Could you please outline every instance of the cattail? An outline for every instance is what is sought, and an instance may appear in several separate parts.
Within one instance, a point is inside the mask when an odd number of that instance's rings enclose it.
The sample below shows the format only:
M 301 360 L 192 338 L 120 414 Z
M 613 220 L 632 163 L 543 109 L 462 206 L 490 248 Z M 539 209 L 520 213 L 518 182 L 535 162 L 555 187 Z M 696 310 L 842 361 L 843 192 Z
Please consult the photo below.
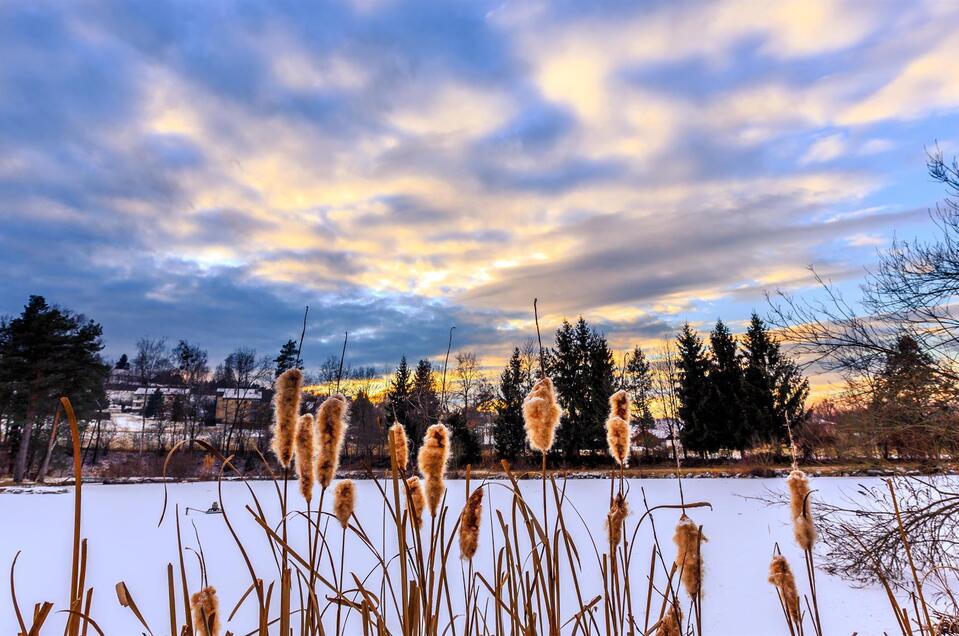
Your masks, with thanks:
M 682 624 L 683 618 L 682 611 L 677 600 L 674 598 L 669 608 L 659 624 L 656 632 L 656 636 L 682 636 Z
M 274 423 L 272 447 L 280 463 L 285 468 L 289 468 L 293 455 L 293 443 L 299 410 L 303 378 L 302 372 L 295 367 L 284 372 L 276 379 L 274 401 Z
M 314 418 L 312 414 L 303 414 L 298 420 L 296 429 L 295 446 L 296 469 L 299 482 L 300 491 L 306 501 L 311 503 L 315 478 L 314 467 Z
M 195 630 L 197 636 L 218 636 L 220 631 L 219 610 L 219 603 L 216 591 L 213 586 L 208 586 L 195 593 L 191 597 L 191 608 Z
M 801 606 L 794 575 L 785 557 L 781 555 L 774 555 L 770 564 L 768 580 L 778 589 L 791 622 L 796 625 L 801 624 Z
M 483 488 L 478 488 L 471 493 L 460 516 L 460 533 L 459 537 L 461 557 L 467 560 L 472 559 L 476 552 L 478 545 L 480 525 L 482 514 Z
M 532 449 L 544 453 L 549 451 L 554 443 L 555 431 L 560 419 L 562 412 L 557 403 L 553 384 L 550 379 L 544 377 L 535 383 L 532 389 L 523 401 L 523 417 L 528 440 Z
M 420 478 L 417 476 L 413 476 L 407 479 L 407 484 L 409 492 L 409 498 L 408 507 L 411 520 L 416 529 L 420 529 L 423 521 L 423 511 L 425 504 L 425 499 Z
M 792 470 L 786 480 L 790 491 L 790 502 L 794 533 L 795 538 L 799 546 L 804 550 L 811 550 L 817 538 L 817 533 L 814 520 L 810 510 L 809 499 L 810 490 L 808 476 L 802 470 Z
M 621 541 L 624 522 L 629 513 L 625 497 L 622 493 L 617 494 L 612 503 L 607 518 L 606 523 L 610 544 L 613 549 L 617 547 Z
M 418 454 L 418 463 L 419 471 L 425 479 L 426 487 L 426 494 L 431 514 L 435 516 L 440 502 L 445 491 L 445 474 L 450 451 L 449 436 L 449 431 L 444 424 L 435 424 L 428 428 Z
M 629 418 L 630 400 L 626 391 L 620 390 L 612 395 L 609 400 L 610 406 L 610 413 L 606 422 L 607 440 L 610 454 L 616 462 L 625 467 L 629 458 L 630 436 Z
M 344 397 L 339 395 L 328 398 L 321 404 L 317 418 L 317 426 L 320 448 L 317 456 L 316 471 L 317 478 L 324 489 L 328 488 L 332 482 L 338 469 L 341 451 L 345 435 L 347 402 Z
M 342 527 L 346 529 L 355 507 L 356 491 L 354 482 L 348 479 L 339 482 L 336 487 L 334 493 L 334 512 Z
M 408 465 L 409 453 L 409 447 L 408 440 L 405 428 L 401 423 L 395 423 L 389 430 L 391 444 L 395 450 L 397 470 L 402 473 L 406 471 Z
M 701 591 L 703 572 L 703 564 L 701 552 L 701 543 L 707 541 L 700 529 L 693 520 L 684 514 L 675 528 L 674 541 L 677 548 L 675 563 L 681 574 L 683 584 L 688 594 L 692 597 L 698 597 Z

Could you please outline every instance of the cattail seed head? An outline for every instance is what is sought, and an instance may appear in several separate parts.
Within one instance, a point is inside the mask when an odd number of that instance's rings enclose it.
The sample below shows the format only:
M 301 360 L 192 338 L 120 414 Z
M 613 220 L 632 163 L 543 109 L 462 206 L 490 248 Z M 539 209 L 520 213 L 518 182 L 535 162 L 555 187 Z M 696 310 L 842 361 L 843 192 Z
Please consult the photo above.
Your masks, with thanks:
M 312 414 L 304 414 L 298 418 L 294 447 L 296 463 L 295 464 L 299 483 L 300 491 L 306 502 L 311 502 L 315 479 L 314 466 L 314 440 L 315 436 L 314 423 L 314 418 Z
M 317 430 L 319 441 L 319 451 L 317 455 L 316 470 L 317 478 L 324 489 L 328 488 L 332 482 L 338 469 L 341 452 L 347 425 L 346 421 L 347 403 L 343 396 L 338 395 L 328 398 L 321 404 L 317 418 Z
M 807 475 L 802 470 L 792 470 L 787 479 L 787 483 L 790 493 L 790 505 L 793 522 L 794 535 L 798 545 L 804 550 L 811 550 L 817 538 L 817 533 L 814 519 L 811 513 L 809 497 L 811 491 Z
M 409 444 L 405 428 L 402 424 L 397 422 L 389 429 L 390 441 L 395 451 L 397 470 L 402 473 L 406 471 L 409 459 Z
M 216 589 L 212 586 L 208 586 L 195 593 L 191 597 L 191 608 L 196 636 L 220 636 L 219 604 Z
M 339 482 L 334 491 L 334 512 L 342 527 L 346 529 L 355 507 L 356 491 L 355 485 L 353 481 L 348 479 Z
M 606 422 L 607 440 L 610 455 L 616 462 L 625 467 L 628 461 L 630 444 L 630 429 L 629 420 L 630 400 L 626 391 L 621 390 L 610 396 L 610 413 Z
M 466 560 L 472 559 L 477 550 L 482 512 L 483 488 L 478 488 L 471 493 L 460 516 L 460 524 L 459 537 L 461 557 Z
M 445 474 L 450 453 L 449 432 L 448 428 L 442 424 L 435 424 L 428 428 L 424 437 L 423 443 L 418 452 L 418 464 L 419 470 L 426 482 L 426 495 L 431 514 L 435 516 L 440 502 L 445 491 Z
M 701 552 L 701 543 L 707 541 L 700 529 L 694 521 L 684 514 L 675 528 L 674 540 L 677 550 L 675 562 L 677 569 L 681 571 L 681 576 L 684 587 L 691 597 L 698 597 L 701 591 L 703 574 L 703 562 Z
M 608 533 L 611 549 L 615 549 L 619 544 L 622 538 L 622 533 L 625 520 L 629 513 L 625 497 L 621 492 L 614 498 L 607 516 L 606 525 Z
M 417 476 L 413 476 L 407 479 L 407 483 L 409 494 L 408 509 L 411 520 L 416 529 L 421 529 L 423 521 L 423 510 L 425 506 L 425 498 L 420 478 Z
M 774 555 L 770 564 L 768 580 L 779 590 L 786 610 L 793 624 L 801 624 L 801 607 L 795 578 L 785 557 L 781 555 Z
M 531 448 L 544 453 L 549 451 L 554 443 L 556 427 L 559 423 L 562 411 L 557 402 L 553 384 L 550 379 L 544 377 L 535 383 L 532 389 L 523 402 L 523 417 L 528 440 Z
M 682 627 L 683 616 L 682 611 L 677 600 L 674 598 L 662 619 L 656 632 L 656 636 L 683 636 Z
M 274 420 L 272 448 L 280 463 L 284 468 L 288 468 L 292 460 L 293 454 L 293 443 L 300 405 L 300 400 L 303 381 L 303 375 L 300 369 L 294 368 L 286 370 L 276 379 L 274 401 Z

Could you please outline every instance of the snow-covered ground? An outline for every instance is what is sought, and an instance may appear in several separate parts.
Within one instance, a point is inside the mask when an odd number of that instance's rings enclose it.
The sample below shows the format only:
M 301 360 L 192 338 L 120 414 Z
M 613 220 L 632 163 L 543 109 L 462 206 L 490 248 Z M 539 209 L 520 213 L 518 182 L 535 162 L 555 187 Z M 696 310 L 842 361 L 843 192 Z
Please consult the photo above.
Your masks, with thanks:
M 218 588 L 223 606 L 229 611 L 250 584 L 249 575 L 221 515 L 186 514 L 186 507 L 206 510 L 217 497 L 217 483 L 170 484 L 168 518 L 157 528 L 163 499 L 162 484 L 84 487 L 83 535 L 89 539 L 88 585 L 95 586 L 92 614 L 107 634 L 141 634 L 133 614 L 118 605 L 113 586 L 123 579 L 157 634 L 162 634 L 166 613 L 166 563 L 177 562 L 174 516 L 178 505 L 185 544 L 196 548 L 194 525 L 205 555 L 210 582 Z M 751 497 L 786 487 L 782 479 L 698 479 L 684 481 L 686 501 L 709 501 L 714 507 L 690 512 L 709 538 L 703 549 L 706 571 L 703 621 L 712 635 L 766 636 L 787 633 L 774 588 L 767 581 L 767 568 L 774 544 L 778 541 L 805 588 L 801 553 L 792 541 L 786 509 L 768 507 Z M 60 610 L 68 593 L 72 528 L 72 490 L 44 494 L 0 494 L 0 569 L 7 571 L 17 551 L 23 551 L 18 561 L 16 585 L 22 612 L 30 613 L 35 602 L 52 599 Z M 890 630 L 894 620 L 881 588 L 855 589 L 842 580 L 819 573 L 819 594 L 824 631 L 828 634 L 871 636 Z M 609 489 L 607 480 L 575 480 L 568 483 L 568 494 L 589 526 L 589 530 L 573 513 L 566 515 L 584 562 L 583 595 L 589 599 L 600 592 L 600 580 L 589 532 L 601 544 Z M 275 574 L 274 560 L 259 528 L 243 507 L 252 500 L 243 483 L 223 483 L 226 507 L 260 574 L 271 579 Z M 383 501 L 373 482 L 359 481 L 357 516 L 369 535 L 381 537 L 384 511 Z M 639 519 L 641 487 L 650 505 L 679 503 L 673 480 L 630 480 L 633 524 Z M 491 561 L 490 504 L 507 510 L 508 494 L 503 482 L 489 482 L 477 566 L 487 572 Z M 639 533 L 633 574 L 633 594 L 644 595 L 651 536 L 648 523 Z M 872 479 L 817 478 L 815 497 L 835 500 Z M 347 536 L 346 567 L 365 575 L 374 561 L 355 537 Z M 670 537 L 679 511 L 663 510 L 655 513 L 656 528 L 665 550 L 672 552 Z M 6 583 L 0 598 L 0 634 L 18 632 Z M 255 482 L 251 485 L 273 519 L 277 517 L 278 506 L 272 482 Z M 247 604 L 225 628 L 244 634 L 253 628 L 252 604 Z M 464 483 L 450 481 L 447 502 L 456 515 L 464 502 Z M 460 579 L 458 549 L 454 546 L 451 562 L 455 599 Z M 192 589 L 199 587 L 198 561 L 189 554 L 187 561 Z M 340 528 L 331 526 L 327 536 L 338 556 L 341 537 Z M 532 501 L 538 501 L 539 482 L 522 482 Z M 305 527 L 297 524 L 290 529 L 296 543 L 305 544 Z M 291 500 L 301 502 L 294 486 L 290 486 Z M 385 532 L 390 550 L 396 542 Z M 63 614 L 50 619 L 60 626 Z

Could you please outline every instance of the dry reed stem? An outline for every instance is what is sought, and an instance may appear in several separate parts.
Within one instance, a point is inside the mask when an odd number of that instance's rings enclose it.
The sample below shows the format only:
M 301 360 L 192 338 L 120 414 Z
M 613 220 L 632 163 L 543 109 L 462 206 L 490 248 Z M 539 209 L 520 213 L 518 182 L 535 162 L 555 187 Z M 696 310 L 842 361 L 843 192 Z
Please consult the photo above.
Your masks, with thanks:
M 461 557 L 466 560 L 472 559 L 478 547 L 479 534 L 482 515 L 482 505 L 484 493 L 483 488 L 479 488 L 471 493 L 465 505 L 460 517 L 459 540 Z
M 628 506 L 624 494 L 620 493 L 613 499 L 606 521 L 606 526 L 611 547 L 611 549 L 615 549 L 620 544 L 625 520 L 629 513 Z
M 523 415 L 525 428 L 530 445 L 533 450 L 543 453 L 548 452 L 554 444 L 556 427 L 559 423 L 562 412 L 557 402 L 553 382 L 546 376 L 537 382 L 523 401 Z
M 814 520 L 810 510 L 809 498 L 810 492 L 808 476 L 802 470 L 792 470 L 787 479 L 787 483 L 790 493 L 790 504 L 793 523 L 794 534 L 797 544 L 804 550 L 811 550 L 817 538 L 817 533 Z
M 355 483 L 351 480 L 343 480 L 338 483 L 334 491 L 334 512 L 342 528 L 346 529 L 355 507 L 356 493 Z
M 630 400 L 626 391 L 620 390 L 612 395 L 609 400 L 610 406 L 610 413 L 606 422 L 606 428 L 609 453 L 618 464 L 625 467 L 628 461 L 630 444 L 630 429 L 629 420 Z
M 431 515 L 436 516 L 438 507 L 445 491 L 445 474 L 450 452 L 449 431 L 444 424 L 436 424 L 429 427 L 425 433 L 423 443 L 418 452 L 418 468 L 425 480 L 426 496 Z
M 418 476 L 412 476 L 406 480 L 409 491 L 409 512 L 411 520 L 416 529 L 421 529 L 423 521 L 423 510 L 425 506 L 425 497 L 423 491 L 421 480 Z
M 285 468 L 289 467 L 293 456 L 293 440 L 299 413 L 303 376 L 299 369 L 293 368 L 282 373 L 276 380 L 275 385 L 274 408 L 274 422 L 272 448 L 280 463 Z
M 218 636 L 220 631 L 219 603 L 216 591 L 213 586 L 208 586 L 193 594 L 190 603 L 195 628 L 196 636 Z
M 770 564 L 768 581 L 779 590 L 789 617 L 794 625 L 799 625 L 801 621 L 801 606 L 795 578 L 785 557 L 781 555 L 774 555 Z
M 396 423 L 389 429 L 390 441 L 395 449 L 396 465 L 398 470 L 403 473 L 407 470 L 409 457 L 409 443 L 404 425 L 400 423 Z
M 319 452 L 317 456 L 316 471 L 317 478 L 324 489 L 328 488 L 332 482 L 338 469 L 341 451 L 347 425 L 346 421 L 347 403 L 343 396 L 337 395 L 326 399 L 320 407 L 317 418 L 317 432 L 319 440 Z
M 314 463 L 315 459 L 314 444 L 315 435 L 314 424 L 314 418 L 312 414 L 303 414 L 298 420 L 297 424 L 294 449 L 295 453 L 295 465 L 301 493 L 307 503 L 311 502 L 315 480 L 315 470 Z
M 689 596 L 697 599 L 702 589 L 703 565 L 701 553 L 701 543 L 706 541 L 699 528 L 695 522 L 684 514 L 675 528 L 674 540 L 677 550 L 675 561 L 676 566 L 681 572 L 682 583 Z

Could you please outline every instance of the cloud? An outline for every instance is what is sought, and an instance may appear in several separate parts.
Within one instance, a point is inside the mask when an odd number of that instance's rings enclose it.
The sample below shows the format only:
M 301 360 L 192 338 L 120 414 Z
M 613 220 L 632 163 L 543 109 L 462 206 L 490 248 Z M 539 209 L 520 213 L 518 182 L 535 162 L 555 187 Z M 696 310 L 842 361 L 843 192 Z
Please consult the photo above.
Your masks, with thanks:
M 822 262 L 844 280 L 857 277 L 891 224 L 914 229 L 935 196 L 910 184 L 922 179 L 921 148 L 951 129 L 959 99 L 947 67 L 955 55 L 956 11 L 937 2 L 916 3 L 906 8 L 848 2 L 717 3 L 439 3 L 399 0 L 384 2 L 251 5 L 240 3 L 31 3 L 0 6 L 0 261 L 9 282 L 0 293 L 0 312 L 16 312 L 30 293 L 40 293 L 105 322 L 110 352 L 119 352 L 144 333 L 196 340 L 221 353 L 246 342 L 270 352 L 295 331 L 304 305 L 314 307 L 316 355 L 346 329 L 356 332 L 355 359 L 370 364 L 441 353 L 449 326 L 456 323 L 458 345 L 500 354 L 530 335 L 529 299 L 539 297 L 550 321 L 583 314 L 616 338 L 617 347 L 666 334 L 680 320 L 735 319 L 771 285 L 802 286 L 805 265 Z M 910 152 L 920 157 L 914 173 L 903 168 Z

